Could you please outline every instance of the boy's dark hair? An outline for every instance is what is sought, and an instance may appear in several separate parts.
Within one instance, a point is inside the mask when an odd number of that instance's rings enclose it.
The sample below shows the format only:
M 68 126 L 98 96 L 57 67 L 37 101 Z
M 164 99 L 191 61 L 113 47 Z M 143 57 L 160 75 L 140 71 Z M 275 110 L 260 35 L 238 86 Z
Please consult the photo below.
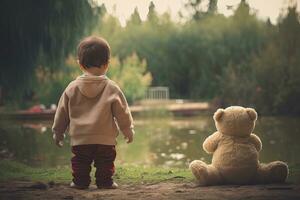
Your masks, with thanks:
M 108 64 L 110 56 L 110 48 L 108 42 L 104 39 L 100 37 L 91 36 L 84 39 L 79 43 L 78 48 L 77 54 L 79 62 L 79 64 L 86 68 L 95 67 L 100 67 L 105 64 Z

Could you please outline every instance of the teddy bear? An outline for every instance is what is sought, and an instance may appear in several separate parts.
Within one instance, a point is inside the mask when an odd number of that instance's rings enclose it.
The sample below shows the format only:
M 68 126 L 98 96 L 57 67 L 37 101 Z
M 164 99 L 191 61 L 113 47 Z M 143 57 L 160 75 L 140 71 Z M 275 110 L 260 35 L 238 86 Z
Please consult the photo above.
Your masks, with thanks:
M 190 163 L 189 167 L 193 174 L 196 178 L 200 186 L 228 184 L 256 184 L 281 183 L 285 181 L 288 175 L 288 167 L 286 163 L 280 161 L 276 161 L 265 164 L 259 162 L 259 152 L 262 148 L 262 144 L 260 138 L 252 132 L 255 126 L 255 123 L 257 119 L 257 113 L 254 109 L 237 106 L 232 106 L 225 109 L 219 109 L 215 112 L 213 117 L 217 131 L 204 140 L 203 148 L 207 153 L 212 154 L 212 164 L 207 164 L 200 160 L 195 160 Z

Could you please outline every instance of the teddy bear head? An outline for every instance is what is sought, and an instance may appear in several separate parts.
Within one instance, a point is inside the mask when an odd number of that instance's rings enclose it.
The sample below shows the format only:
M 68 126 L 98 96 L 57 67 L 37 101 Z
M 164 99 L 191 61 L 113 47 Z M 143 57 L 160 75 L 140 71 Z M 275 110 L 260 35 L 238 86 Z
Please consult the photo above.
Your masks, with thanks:
M 225 109 L 219 109 L 215 112 L 213 117 L 214 119 L 217 130 L 223 134 L 233 136 L 242 137 L 249 136 L 252 132 L 255 126 L 255 123 L 257 119 L 257 114 L 255 110 L 251 108 L 246 108 L 238 106 L 232 106 Z

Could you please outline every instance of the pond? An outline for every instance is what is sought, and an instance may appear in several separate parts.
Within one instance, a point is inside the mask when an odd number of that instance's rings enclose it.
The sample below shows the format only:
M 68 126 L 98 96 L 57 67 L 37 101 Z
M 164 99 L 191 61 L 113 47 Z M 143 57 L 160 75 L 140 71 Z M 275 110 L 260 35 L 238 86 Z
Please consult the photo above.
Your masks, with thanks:
M 152 166 L 167 166 L 181 168 L 187 168 L 189 162 L 195 159 L 200 159 L 209 163 L 212 157 L 205 153 L 202 147 L 203 140 L 215 131 L 215 127 L 212 116 L 199 116 L 197 117 L 180 118 L 170 117 L 139 118 L 135 119 L 136 128 L 135 129 L 136 133 L 133 144 L 127 144 L 120 134 L 118 138 L 116 165 L 129 164 Z M 64 165 L 69 165 L 71 155 L 69 143 L 69 139 L 67 137 L 63 148 L 59 148 L 54 145 L 52 138 L 51 129 L 52 121 L 8 121 L 0 120 L 0 159 L 8 158 L 13 159 L 31 166 L 38 167 L 52 167 Z M 254 131 L 261 139 L 263 144 L 263 148 L 260 154 L 260 162 L 267 162 L 281 160 L 287 162 L 291 169 L 291 175 L 289 180 L 300 183 L 300 156 L 298 155 L 300 151 L 300 118 L 286 117 L 260 117 Z

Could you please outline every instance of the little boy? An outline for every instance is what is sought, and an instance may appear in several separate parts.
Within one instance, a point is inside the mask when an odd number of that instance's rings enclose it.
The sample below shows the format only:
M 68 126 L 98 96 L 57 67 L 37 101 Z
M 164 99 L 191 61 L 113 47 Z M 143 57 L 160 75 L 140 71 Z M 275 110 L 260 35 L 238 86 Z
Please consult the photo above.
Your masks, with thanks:
M 116 155 L 115 145 L 119 127 L 128 143 L 133 142 L 133 120 L 125 97 L 121 90 L 115 83 L 105 76 L 108 69 L 110 54 L 110 48 L 107 42 L 103 38 L 95 37 L 87 37 L 78 44 L 78 59 L 80 67 L 84 73 L 83 75 L 78 77 L 68 85 L 60 98 L 56 112 L 52 129 L 53 133 L 53 138 L 58 146 L 62 146 L 65 131 L 68 129 L 71 143 L 73 156 L 71 160 L 73 180 L 70 186 L 73 188 L 82 189 L 88 188 L 91 181 L 90 174 L 92 161 L 96 169 L 96 184 L 98 188 L 116 189 L 119 186 L 113 181 L 112 177 L 115 171 L 114 162 Z

